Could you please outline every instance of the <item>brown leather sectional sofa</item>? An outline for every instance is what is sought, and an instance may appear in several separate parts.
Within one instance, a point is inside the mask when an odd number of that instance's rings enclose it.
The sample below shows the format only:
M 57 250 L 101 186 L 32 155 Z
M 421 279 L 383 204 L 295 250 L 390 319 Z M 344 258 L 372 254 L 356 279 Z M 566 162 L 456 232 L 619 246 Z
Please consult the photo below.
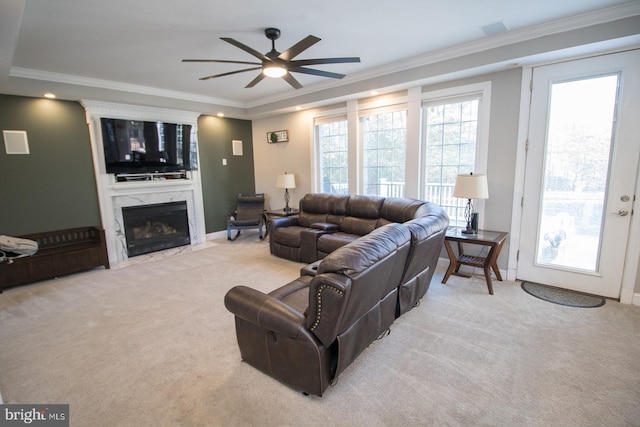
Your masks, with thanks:
M 299 215 L 272 219 L 268 222 L 271 254 L 294 261 L 310 263 L 323 258 L 334 250 L 355 240 L 388 223 L 403 223 L 416 218 L 431 215 L 434 207 L 423 201 L 405 198 L 386 198 L 378 196 L 350 195 L 335 195 L 319 193 L 305 195 L 299 202 Z
M 225 305 L 235 316 L 237 338 L 242 360 L 299 391 L 321 396 L 331 382 L 352 363 L 365 348 L 386 332 L 394 320 L 415 306 L 427 291 L 443 244 L 448 218 L 442 208 L 432 203 L 402 199 L 382 199 L 388 202 L 386 208 L 378 209 L 386 215 L 373 219 L 373 210 L 365 207 L 384 206 L 377 197 L 372 197 L 373 204 L 369 204 L 360 196 L 336 196 L 320 195 L 328 208 L 335 209 L 335 197 L 356 197 L 356 206 L 362 206 L 363 222 L 350 215 L 343 216 L 364 228 L 368 223 L 371 230 L 326 254 L 315 246 L 322 259 L 302 268 L 300 277 L 268 294 L 245 286 L 233 287 L 225 297 Z M 301 204 L 302 211 L 321 219 L 327 226 L 334 217 L 306 210 L 310 199 L 306 195 Z M 346 237 L 350 233 L 344 229 L 330 233 L 311 233 L 318 238 L 339 233 Z M 299 227 L 303 236 L 305 214 L 301 213 L 304 222 L 289 227 Z M 323 230 L 316 225 L 312 230 Z

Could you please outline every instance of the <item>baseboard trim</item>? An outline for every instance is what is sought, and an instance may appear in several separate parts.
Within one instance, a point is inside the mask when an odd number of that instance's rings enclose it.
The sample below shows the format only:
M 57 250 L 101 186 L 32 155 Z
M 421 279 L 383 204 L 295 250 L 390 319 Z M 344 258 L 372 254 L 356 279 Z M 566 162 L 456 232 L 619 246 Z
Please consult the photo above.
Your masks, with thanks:
M 633 295 L 632 304 L 633 305 L 635 305 L 640 306 L 640 293 L 636 293 Z
M 213 240 L 217 239 L 226 238 L 226 230 L 222 230 L 220 231 L 215 232 L 207 234 L 206 235 L 206 240 Z

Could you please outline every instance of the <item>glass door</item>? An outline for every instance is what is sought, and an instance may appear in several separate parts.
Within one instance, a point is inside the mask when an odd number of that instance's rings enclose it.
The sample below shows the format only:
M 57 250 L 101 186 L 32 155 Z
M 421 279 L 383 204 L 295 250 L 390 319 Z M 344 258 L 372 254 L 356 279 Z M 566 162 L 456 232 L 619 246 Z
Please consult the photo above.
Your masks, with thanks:
M 634 195 L 640 145 L 634 139 L 640 130 L 637 118 L 633 120 L 633 112 L 638 110 L 640 68 L 637 51 L 534 68 L 529 140 L 527 155 L 520 250 L 517 275 L 519 279 L 615 298 L 619 297 Z

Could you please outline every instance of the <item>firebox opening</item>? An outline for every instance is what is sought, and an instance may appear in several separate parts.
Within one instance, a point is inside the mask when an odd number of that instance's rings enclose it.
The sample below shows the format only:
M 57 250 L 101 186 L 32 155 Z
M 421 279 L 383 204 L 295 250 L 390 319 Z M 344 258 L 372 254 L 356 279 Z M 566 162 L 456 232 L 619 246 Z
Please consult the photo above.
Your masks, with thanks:
M 190 244 L 190 237 L 186 201 L 181 201 L 140 206 L 122 207 L 127 249 L 127 253 L 129 257 Z

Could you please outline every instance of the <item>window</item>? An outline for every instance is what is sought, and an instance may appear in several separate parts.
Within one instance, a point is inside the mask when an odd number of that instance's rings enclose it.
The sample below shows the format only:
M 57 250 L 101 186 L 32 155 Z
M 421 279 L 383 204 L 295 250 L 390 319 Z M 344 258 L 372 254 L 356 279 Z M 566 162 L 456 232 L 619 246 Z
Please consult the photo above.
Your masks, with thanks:
M 336 194 L 348 194 L 348 141 L 347 122 L 346 118 L 326 118 L 315 122 L 316 139 L 318 144 L 319 154 L 320 184 L 322 192 Z
M 385 111 L 374 114 L 363 115 L 360 119 L 362 134 L 362 154 L 363 194 L 384 196 L 403 197 L 405 192 L 405 164 L 406 142 L 406 126 L 407 110 L 403 109 L 398 111 Z
M 451 217 L 453 224 L 464 224 L 464 201 L 452 197 L 456 176 L 460 173 L 486 174 L 488 147 L 489 112 L 491 82 L 483 82 L 424 93 L 421 86 L 383 96 L 349 101 L 345 106 L 325 111 L 326 116 L 313 117 L 314 143 L 312 163 L 314 191 L 338 194 L 361 194 L 388 197 L 409 197 L 432 201 L 443 206 Z M 483 212 L 484 202 L 478 199 L 474 205 L 476 211 Z M 483 219 L 480 215 L 480 226 Z
M 482 102 L 482 92 L 459 97 L 423 101 L 423 116 L 424 180 L 424 199 L 441 205 L 446 211 L 449 216 L 452 225 L 462 225 L 466 223 L 464 216 L 466 200 L 452 197 L 457 174 L 480 173 L 484 170 L 484 162 L 479 162 L 479 158 L 486 158 L 479 149 L 480 135 L 480 113 Z

